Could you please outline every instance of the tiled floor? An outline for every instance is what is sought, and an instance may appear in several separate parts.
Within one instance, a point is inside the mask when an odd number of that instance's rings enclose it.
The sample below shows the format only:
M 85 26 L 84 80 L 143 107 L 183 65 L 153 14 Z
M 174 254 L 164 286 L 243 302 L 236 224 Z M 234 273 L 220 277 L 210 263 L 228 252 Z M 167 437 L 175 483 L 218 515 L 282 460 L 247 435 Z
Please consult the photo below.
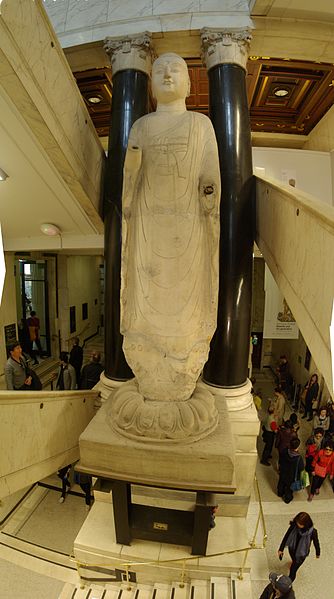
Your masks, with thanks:
M 0 559 L 0 599 L 57 599 L 64 585 L 64 581 L 56 580 L 10 562 L 6 560 Z
M 289 570 L 289 556 L 286 550 L 283 560 L 279 561 L 277 555 L 278 547 L 291 519 L 300 511 L 307 511 L 311 516 L 315 526 L 318 530 L 322 554 L 318 561 L 315 557 L 315 552 L 313 546 L 309 556 L 297 574 L 293 587 L 298 599 L 313 599 L 318 596 L 325 597 L 334 596 L 334 579 L 334 570 L 331 565 L 332 559 L 332 541 L 331 537 L 334 521 L 334 495 L 329 481 L 325 482 L 318 497 L 314 499 L 312 503 L 307 502 L 308 495 L 306 490 L 294 494 L 294 500 L 287 506 L 276 494 L 276 488 L 278 477 L 274 452 L 273 467 L 267 467 L 258 463 L 256 473 L 259 484 L 263 505 L 268 537 L 266 549 L 252 553 L 252 581 L 253 599 L 258 599 L 263 589 L 268 583 L 268 572 L 273 571 L 288 574 Z M 272 396 L 273 383 L 265 380 L 260 376 L 254 388 L 261 387 L 264 399 L 263 408 L 266 409 L 268 403 L 266 399 Z M 301 454 L 304 455 L 305 440 L 310 436 L 313 425 L 302 418 L 299 434 L 301 441 Z M 262 442 L 260 438 L 258 443 L 259 455 L 262 451 Z M 252 525 L 252 509 L 250 505 L 249 521 Z M 287 405 L 285 417 L 290 414 L 291 410 Z
M 58 500 L 60 496 L 59 492 L 50 489 L 43 500 L 37 507 L 16 535 L 19 538 L 68 555 L 72 552 L 73 546 L 73 540 L 77 535 L 87 515 L 84 498 L 72 495 L 67 495 L 65 503 L 59 504 Z

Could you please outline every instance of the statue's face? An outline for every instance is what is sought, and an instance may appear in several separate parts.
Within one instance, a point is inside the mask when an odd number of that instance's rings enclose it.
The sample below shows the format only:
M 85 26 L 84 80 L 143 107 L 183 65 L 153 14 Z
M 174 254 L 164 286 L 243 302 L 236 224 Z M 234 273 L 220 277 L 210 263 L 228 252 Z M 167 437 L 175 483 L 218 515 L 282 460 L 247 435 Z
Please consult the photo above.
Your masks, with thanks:
M 152 72 L 152 91 L 154 96 L 158 102 L 168 103 L 178 99 L 184 99 L 189 93 L 189 79 L 187 66 L 184 60 L 180 57 L 174 54 L 165 54 L 161 56 L 154 62 Z

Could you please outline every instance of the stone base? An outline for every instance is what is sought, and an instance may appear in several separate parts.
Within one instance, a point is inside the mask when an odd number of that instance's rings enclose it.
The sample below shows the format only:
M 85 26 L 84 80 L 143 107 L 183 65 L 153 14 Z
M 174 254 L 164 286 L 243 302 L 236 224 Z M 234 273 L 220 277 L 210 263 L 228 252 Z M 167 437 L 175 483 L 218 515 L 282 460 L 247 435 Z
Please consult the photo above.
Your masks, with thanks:
M 234 474 L 234 446 L 226 404 L 222 398 L 219 402 L 218 408 L 219 422 L 216 429 L 204 439 L 192 443 L 166 444 L 150 442 L 144 443 L 128 439 L 115 431 L 108 424 L 107 417 L 113 397 L 104 404 L 80 437 L 79 443 L 81 460 L 78 469 L 98 476 L 142 484 L 171 488 L 233 493 L 235 489 Z
M 98 579 L 98 577 L 104 578 L 116 571 L 125 572 L 126 564 L 130 564 L 129 569 L 131 580 L 135 580 L 139 583 L 147 583 L 158 582 L 167 583 L 180 579 L 185 559 L 190 558 L 190 548 L 156 542 L 133 539 L 130 546 L 116 543 L 112 503 L 95 501 L 89 514 L 78 534 L 74 542 L 74 557 L 80 565 L 79 574 L 84 577 Z M 244 552 L 230 553 L 223 555 L 214 555 L 220 553 L 249 547 L 246 526 L 246 521 L 242 518 L 229 518 L 217 516 L 216 521 L 216 526 L 209 534 L 207 557 L 192 558 L 186 565 L 185 573 L 186 580 L 193 579 L 210 580 L 212 576 L 218 576 L 229 572 L 236 573 L 244 564 Z M 248 561 L 245 566 L 244 572 L 249 572 L 250 567 Z

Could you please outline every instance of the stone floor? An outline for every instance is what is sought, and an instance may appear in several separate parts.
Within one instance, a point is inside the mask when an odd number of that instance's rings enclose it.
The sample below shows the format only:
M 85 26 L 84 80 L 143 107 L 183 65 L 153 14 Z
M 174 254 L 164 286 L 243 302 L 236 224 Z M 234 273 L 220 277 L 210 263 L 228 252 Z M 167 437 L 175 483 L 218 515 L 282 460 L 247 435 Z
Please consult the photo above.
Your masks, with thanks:
M 250 559 L 253 596 L 245 599 L 258 599 L 268 580 L 268 573 L 272 570 L 288 574 L 289 567 L 287 554 L 281 563 L 277 557 L 277 549 L 291 519 L 300 511 L 309 512 L 318 530 L 322 553 L 320 559 L 316 561 L 313 547 L 309 557 L 298 573 L 294 586 L 297 599 L 310 599 L 334 596 L 334 568 L 331 568 L 331 534 L 334 524 L 334 494 L 328 481 L 323 485 L 320 495 L 311 503 L 307 503 L 307 491 L 296 493 L 293 502 L 287 505 L 275 493 L 278 476 L 274 459 L 273 467 L 268 467 L 258 464 L 256 473 L 261 493 L 268 537 L 266 548 L 252 551 Z M 51 489 L 45 492 L 41 499 L 16 527 L 15 534 L 17 538 L 29 541 L 68 555 L 71 551 L 74 539 L 87 515 L 83 497 L 78 495 L 69 495 L 64 504 L 58 504 L 59 492 Z M 60 577 L 57 567 L 44 560 L 36 568 L 25 554 L 16 552 L 16 556 L 0 543 L 0 599 L 4 599 L 10 596 L 14 599 L 57 599 L 66 581 L 74 584 L 77 580 L 75 569 L 68 568 Z M 274 384 L 269 372 L 256 374 L 255 390 L 260 388 L 264 399 L 262 409 L 266 409 L 268 397 L 272 396 Z M 258 504 L 254 495 L 250 505 L 248 518 L 249 536 L 251 537 L 255 524 L 258 511 Z M 302 420 L 300 435 L 303 443 L 311 431 L 311 424 Z M 292 411 L 287 404 L 286 417 Z M 262 450 L 262 442 L 259 438 L 259 454 Z
M 334 495 L 330 483 L 326 479 L 319 496 L 314 499 L 312 503 L 307 502 L 308 495 L 306 490 L 294 494 L 294 500 L 287 506 L 276 494 L 276 487 L 278 478 L 275 452 L 273 452 L 273 467 L 267 467 L 258 463 L 256 472 L 261 494 L 268 537 L 266 548 L 252 553 L 252 569 L 251 573 L 252 581 L 253 599 L 257 599 L 268 582 L 268 572 L 273 571 L 288 574 L 289 570 L 289 556 L 286 550 L 283 560 L 279 561 L 277 555 L 278 547 L 291 519 L 300 511 L 307 511 L 311 516 L 315 526 L 318 530 L 322 554 L 318 561 L 315 557 L 313 545 L 310 554 L 305 563 L 299 571 L 293 586 L 297 599 L 313 599 L 318 596 L 325 597 L 332 596 L 329 590 L 334 588 L 334 570 L 331 566 L 331 534 L 334 516 Z M 256 376 L 255 390 L 260 389 L 263 397 L 262 414 L 267 407 L 268 398 L 272 397 L 273 383 L 269 374 Z M 305 442 L 312 432 L 312 423 L 301 418 L 301 427 L 299 431 L 299 437 L 301 441 L 301 454 L 304 455 Z M 251 526 L 254 522 L 251 509 L 256 509 L 254 503 L 250 507 L 248 519 Z M 263 446 L 260 436 L 258 442 L 259 455 L 261 455 Z M 285 414 L 286 419 L 292 411 L 287 403 Z M 321 593 L 319 587 L 321 579 Z

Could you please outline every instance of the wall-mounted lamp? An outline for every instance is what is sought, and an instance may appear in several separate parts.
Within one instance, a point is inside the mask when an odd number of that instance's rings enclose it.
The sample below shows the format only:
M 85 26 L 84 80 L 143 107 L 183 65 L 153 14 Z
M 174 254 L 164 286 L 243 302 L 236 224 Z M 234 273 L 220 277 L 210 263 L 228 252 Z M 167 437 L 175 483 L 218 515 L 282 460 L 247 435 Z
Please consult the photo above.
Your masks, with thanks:
M 56 225 L 49 223 L 44 223 L 40 225 L 40 229 L 42 232 L 44 234 L 48 236 L 54 236 L 61 235 L 61 231 L 59 227 Z
M 0 168 L 0 181 L 4 181 L 8 178 L 8 174 Z

